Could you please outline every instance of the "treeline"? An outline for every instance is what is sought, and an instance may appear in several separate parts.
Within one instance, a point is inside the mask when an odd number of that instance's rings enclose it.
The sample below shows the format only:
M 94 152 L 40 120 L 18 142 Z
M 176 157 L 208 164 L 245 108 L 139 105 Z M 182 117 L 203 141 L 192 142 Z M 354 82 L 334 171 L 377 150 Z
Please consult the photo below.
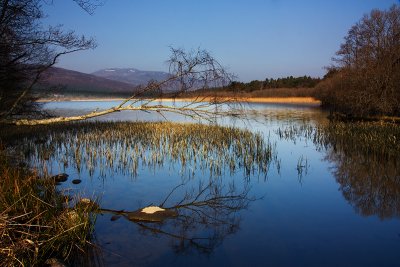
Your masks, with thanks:
M 285 78 L 269 79 L 268 78 L 263 81 L 255 80 L 247 83 L 235 81 L 224 87 L 199 89 L 194 91 L 187 91 L 182 94 L 179 94 L 179 97 L 196 97 L 200 96 L 207 97 L 230 97 L 234 96 L 247 97 L 269 97 L 267 98 L 276 97 L 315 97 L 315 86 L 322 80 L 319 78 L 312 78 L 309 76 L 296 77 L 290 76 Z M 165 95 L 165 97 L 170 97 L 174 96 L 173 92 Z
M 263 88 L 265 89 L 280 88 L 311 88 L 317 85 L 321 80 L 320 78 L 313 78 L 309 76 L 296 77 L 290 76 L 285 78 L 272 79 L 274 78 L 269 79 L 267 78 L 263 83 Z
M 394 5 L 387 11 L 374 10 L 369 14 L 365 16 L 349 30 L 344 42 L 336 54 L 333 65 L 323 81 L 316 88 L 316 97 L 321 100 L 323 105 L 333 111 L 347 117 L 396 116 L 400 116 L 400 9 L 399 5 Z
M 275 78 L 266 78 L 264 81 L 254 80 L 248 83 L 239 82 L 235 81 L 232 82 L 227 86 L 223 88 L 225 91 L 244 92 L 251 92 L 259 90 L 271 89 L 280 88 L 311 88 L 316 86 L 321 80 L 320 78 L 313 78 L 309 76 L 303 76 L 299 77 L 287 76 L 289 77 L 273 79 Z

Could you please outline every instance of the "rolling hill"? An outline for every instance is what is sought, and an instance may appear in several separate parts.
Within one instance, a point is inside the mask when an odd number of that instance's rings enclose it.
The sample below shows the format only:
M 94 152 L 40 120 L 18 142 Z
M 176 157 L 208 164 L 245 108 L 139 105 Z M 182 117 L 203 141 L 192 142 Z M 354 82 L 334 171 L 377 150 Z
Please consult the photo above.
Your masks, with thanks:
M 127 83 L 135 86 L 147 84 L 149 81 L 153 80 L 158 81 L 162 81 L 168 78 L 169 74 L 165 72 L 157 71 L 144 71 L 133 68 L 111 68 L 107 69 L 103 69 L 92 73 L 92 75 L 99 77 L 105 78 L 116 81 Z
M 56 67 L 52 67 L 44 73 L 40 82 L 34 90 L 41 95 L 46 94 L 81 95 L 91 95 L 95 96 L 100 95 L 127 95 L 132 94 L 135 90 L 135 86 L 126 83 L 108 79 L 89 74 L 79 72 Z

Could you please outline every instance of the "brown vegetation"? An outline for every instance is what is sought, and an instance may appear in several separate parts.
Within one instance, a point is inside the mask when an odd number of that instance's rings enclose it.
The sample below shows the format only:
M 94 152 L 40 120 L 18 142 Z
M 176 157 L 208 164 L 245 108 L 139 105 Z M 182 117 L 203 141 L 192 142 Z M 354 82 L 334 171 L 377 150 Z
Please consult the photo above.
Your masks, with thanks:
M 334 111 L 350 116 L 364 117 L 371 116 L 400 116 L 400 6 L 394 5 L 387 11 L 374 10 L 368 15 L 366 15 L 350 29 L 334 60 L 336 64 L 331 68 L 327 79 L 321 82 L 317 87 L 317 97 L 321 100 L 323 105 Z
M 62 194 L 56 190 L 55 180 L 40 177 L 34 172 L 27 170 L 24 166 L 15 165 L 16 160 L 7 155 L 4 148 L 0 148 L 0 262 L 0 266 L 43 266 L 46 260 L 53 257 L 68 261 L 79 255 L 88 244 L 94 218 L 89 211 L 93 208 L 92 204 L 69 209 L 69 200 Z

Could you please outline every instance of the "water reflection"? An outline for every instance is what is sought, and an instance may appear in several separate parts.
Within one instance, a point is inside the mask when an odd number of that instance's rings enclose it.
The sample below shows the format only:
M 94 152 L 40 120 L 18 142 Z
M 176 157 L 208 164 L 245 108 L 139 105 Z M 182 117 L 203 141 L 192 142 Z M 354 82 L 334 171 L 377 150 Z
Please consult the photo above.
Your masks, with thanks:
M 46 127 L 36 127 L 25 134 L 24 129 L 16 128 L 11 138 L 15 140 L 15 135 L 19 135 L 19 143 L 14 145 L 29 162 L 35 167 L 51 166 L 58 169 L 67 169 L 70 165 L 79 173 L 85 170 L 92 176 L 96 173 L 103 177 L 118 173 L 126 175 L 137 176 L 138 170 L 143 166 L 153 171 L 166 165 L 177 168 L 182 177 L 192 176 L 197 172 L 207 173 L 211 176 L 231 175 L 238 171 L 242 172 L 245 178 L 255 174 L 266 175 L 273 156 L 273 148 L 269 140 L 265 140 L 261 135 L 230 127 L 224 127 L 213 125 L 139 122 L 137 123 L 94 122 L 90 123 L 56 125 L 50 128 Z
M 107 209 L 101 209 L 102 212 L 108 213 L 112 213 L 111 221 L 116 221 L 121 216 L 140 227 L 141 234 L 145 235 L 148 233 L 168 237 L 174 252 L 179 253 L 187 252 L 191 250 L 195 250 L 202 253 L 211 253 L 223 241 L 226 236 L 233 234 L 239 229 L 240 217 L 240 211 L 246 209 L 251 202 L 257 199 L 249 196 L 249 186 L 247 182 L 240 189 L 233 183 L 227 184 L 221 179 L 211 179 L 205 183 L 202 181 L 195 187 L 189 185 L 190 181 L 180 184 L 172 189 L 162 203 L 156 206 L 145 207 L 134 211 L 126 211 Z M 168 204 L 170 197 L 174 194 L 182 196 L 181 200 L 172 204 Z M 152 208 L 158 211 L 146 214 L 145 210 Z M 184 193 L 178 192 L 184 190 Z
M 189 252 L 193 251 L 208 254 L 214 251 L 226 237 L 235 233 L 239 230 L 240 215 L 256 197 L 249 196 L 251 177 L 256 176 L 266 177 L 272 162 L 276 156 L 270 141 L 259 134 L 235 128 L 212 125 L 143 122 L 131 123 L 98 122 L 62 124 L 49 127 L 36 127 L 32 129 L 18 128 L 8 132 L 10 139 L 14 139 L 13 147 L 19 150 L 21 156 L 45 175 L 49 172 L 64 172 L 70 174 L 71 179 L 61 185 L 60 189 L 70 193 L 99 198 L 102 214 L 112 216 L 110 221 L 101 226 L 98 222 L 94 233 L 104 233 L 124 220 L 131 223 L 138 228 L 135 234 L 123 228 L 111 231 L 113 243 L 121 242 L 118 233 L 131 234 L 134 240 L 139 235 L 146 236 L 150 235 L 162 238 L 173 250 L 177 253 Z M 164 211 L 151 214 L 143 214 L 142 209 L 153 205 Z M 131 208 L 130 203 L 140 201 L 148 204 Z M 130 241 L 124 244 L 127 250 L 134 244 Z M 148 244 L 149 251 L 154 244 Z M 104 248 L 104 242 L 99 244 Z
M 400 148 L 397 141 L 400 137 L 400 126 L 362 123 L 345 124 L 332 122 L 324 125 L 314 126 L 307 124 L 293 125 L 277 131 L 280 138 L 295 141 L 302 137 L 312 141 L 319 150 L 326 152 L 325 160 L 331 162 L 333 166 L 331 170 L 345 199 L 352 205 L 359 214 L 366 216 L 375 215 L 382 219 L 400 216 L 400 173 L 399 154 Z
M 101 261 L 108 266 L 245 266 L 397 266 L 399 262 L 399 220 L 378 220 L 399 216 L 399 141 L 398 127 L 355 124 L 329 124 L 325 118 L 326 114 L 313 109 L 263 105 L 252 105 L 256 111 L 248 121 L 225 119 L 222 123 L 250 129 L 255 135 L 243 132 L 229 131 L 230 127 L 214 128 L 210 126 L 190 129 L 193 125 L 150 123 L 139 129 L 126 124 L 106 123 L 98 128 L 95 123 L 90 127 L 79 124 L 57 126 L 51 129 L 35 128 L 28 133 L 8 131 L 0 133 L 11 141 L 23 140 L 19 152 L 37 166 L 44 166 L 54 174 L 64 172 L 70 174 L 70 179 L 58 188 L 93 198 L 93 190 L 98 193 L 103 212 L 97 216 L 95 234 L 102 250 Z M 192 203 L 201 189 L 206 187 L 211 199 L 216 190 L 220 196 L 239 196 L 236 208 L 233 202 L 227 202 L 228 208 L 221 208 L 224 204 L 192 206 L 179 209 L 175 205 Z M 151 222 L 139 217 L 137 213 L 150 205 L 171 210 L 168 215 Z M 126 113 L 116 119 L 140 118 Z M 267 180 L 253 178 L 267 175 Z M 255 197 L 266 196 L 261 200 L 253 201 Z M 151 115 L 150 120 L 162 120 Z M 235 192 L 228 194 L 234 184 Z M 210 186 L 210 182 L 218 183 Z

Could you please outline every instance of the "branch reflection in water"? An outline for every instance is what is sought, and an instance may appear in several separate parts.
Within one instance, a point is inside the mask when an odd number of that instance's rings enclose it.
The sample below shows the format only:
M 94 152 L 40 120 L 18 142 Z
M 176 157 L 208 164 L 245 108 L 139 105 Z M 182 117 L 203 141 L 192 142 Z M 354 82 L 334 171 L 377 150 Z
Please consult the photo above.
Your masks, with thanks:
M 61 124 L 50 127 L 37 126 L 33 129 L 16 128 L 3 138 L 23 140 L 23 142 L 15 145 L 28 162 L 40 170 L 45 169 L 75 173 L 83 182 L 75 189 L 84 188 L 86 196 L 94 196 L 91 192 L 102 186 L 98 179 L 87 179 L 101 177 L 109 193 L 114 185 L 111 181 L 113 176 L 119 179 L 115 186 L 119 188 L 122 183 L 126 188 L 123 194 L 118 191 L 116 195 L 99 196 L 102 213 L 111 213 L 113 222 L 121 216 L 138 226 L 142 235 L 150 234 L 160 236 L 171 240 L 174 251 L 181 252 L 193 249 L 201 253 L 211 253 L 229 235 L 238 231 L 241 213 L 257 198 L 249 196 L 250 187 L 249 183 L 252 176 L 266 176 L 272 162 L 277 158 L 273 146 L 269 140 L 258 134 L 236 128 L 213 125 L 161 122 L 84 122 L 86 123 Z M 156 207 L 150 204 L 134 211 L 118 210 L 119 207 L 129 210 L 132 201 L 155 203 L 164 197 Z M 137 186 L 143 182 L 145 194 L 138 196 Z M 153 189 L 149 183 L 154 176 L 156 181 L 156 194 L 151 193 Z M 109 221 L 102 225 L 104 231 L 111 229 L 110 224 L 118 225 Z M 167 171 L 173 175 L 164 179 L 157 174 Z M 144 213 L 143 208 L 159 210 L 151 214 Z M 172 191 L 165 193 L 167 187 Z M 125 230 L 118 227 L 118 232 Z M 125 176 L 131 179 L 120 179 Z M 134 229 L 124 229 L 130 231 Z
M 211 179 L 204 184 L 201 180 L 196 188 L 189 185 L 194 181 L 188 181 L 173 188 L 164 201 L 157 206 L 149 206 L 133 211 L 126 211 L 106 209 L 100 209 L 100 212 L 113 214 L 110 220 L 114 221 L 122 217 L 138 225 L 145 236 L 148 233 L 170 237 L 174 251 L 178 253 L 187 251 L 194 249 L 202 253 L 211 253 L 224 239 L 228 235 L 233 234 L 239 229 L 240 217 L 239 212 L 247 208 L 250 203 L 258 198 L 249 196 L 250 186 L 245 182 L 240 190 L 232 181 L 229 185 L 224 184 L 223 179 Z M 170 197 L 174 194 L 184 195 L 181 200 L 171 205 L 168 204 Z M 146 212 L 151 209 L 155 210 L 155 212 Z M 178 192 L 184 190 L 184 193 Z

